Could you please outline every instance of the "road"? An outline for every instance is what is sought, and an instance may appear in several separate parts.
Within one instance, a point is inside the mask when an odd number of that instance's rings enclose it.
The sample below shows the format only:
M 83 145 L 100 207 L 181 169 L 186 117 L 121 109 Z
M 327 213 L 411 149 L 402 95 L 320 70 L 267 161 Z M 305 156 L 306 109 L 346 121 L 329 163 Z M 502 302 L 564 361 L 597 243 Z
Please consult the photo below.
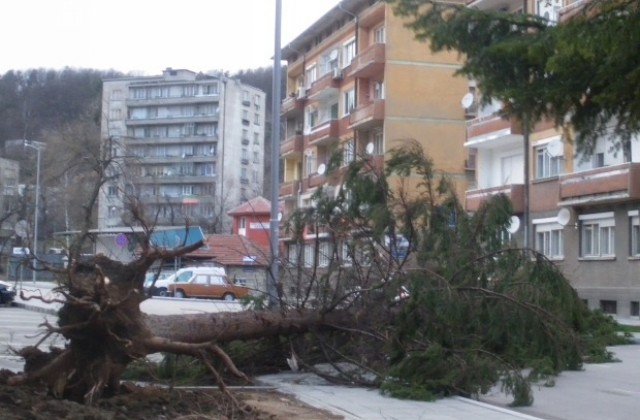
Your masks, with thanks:
M 42 337 L 43 328 L 38 326 L 46 320 L 55 325 L 57 316 L 31 311 L 16 307 L 1 306 L 0 311 L 0 369 L 8 369 L 14 371 L 22 371 L 23 366 L 23 362 L 21 358 L 12 354 L 11 349 L 19 349 L 27 346 L 36 344 Z M 46 339 L 46 340 L 40 348 L 46 349 L 50 346 L 63 347 L 64 341 L 62 337 L 58 335 L 54 335 Z

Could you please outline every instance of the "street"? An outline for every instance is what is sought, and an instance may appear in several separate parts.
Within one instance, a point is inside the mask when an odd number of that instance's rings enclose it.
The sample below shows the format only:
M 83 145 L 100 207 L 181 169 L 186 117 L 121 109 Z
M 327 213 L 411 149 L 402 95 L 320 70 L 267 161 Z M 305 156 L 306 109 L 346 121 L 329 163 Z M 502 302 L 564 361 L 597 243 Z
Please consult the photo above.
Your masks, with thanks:
M 12 354 L 11 349 L 19 349 L 29 345 L 36 344 L 42 337 L 43 327 L 38 327 L 46 320 L 55 325 L 57 316 L 53 315 L 26 310 L 22 308 L 3 306 L 0 309 L 0 369 L 8 369 L 14 371 L 22 371 L 23 366 L 23 362 L 21 358 Z M 62 337 L 57 334 L 48 338 L 39 348 L 45 350 L 50 346 L 63 347 L 64 341 Z

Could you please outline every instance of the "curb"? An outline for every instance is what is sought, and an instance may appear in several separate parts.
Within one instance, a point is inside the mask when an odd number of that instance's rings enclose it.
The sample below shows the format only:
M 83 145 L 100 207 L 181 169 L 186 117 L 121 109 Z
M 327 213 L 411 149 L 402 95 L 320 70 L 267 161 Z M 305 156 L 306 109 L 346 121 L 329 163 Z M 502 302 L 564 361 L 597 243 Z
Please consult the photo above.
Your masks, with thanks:
M 18 307 L 27 310 L 35 312 L 53 315 L 57 315 L 58 314 L 58 310 L 53 308 L 44 308 L 40 306 L 34 305 L 29 304 L 21 302 L 15 302 L 15 300 L 12 304 L 13 307 Z
M 542 418 L 533 416 L 506 408 L 501 407 L 487 403 L 468 398 L 458 396 L 453 398 L 456 400 L 487 409 L 510 415 L 514 417 L 519 418 L 525 420 L 545 420 Z

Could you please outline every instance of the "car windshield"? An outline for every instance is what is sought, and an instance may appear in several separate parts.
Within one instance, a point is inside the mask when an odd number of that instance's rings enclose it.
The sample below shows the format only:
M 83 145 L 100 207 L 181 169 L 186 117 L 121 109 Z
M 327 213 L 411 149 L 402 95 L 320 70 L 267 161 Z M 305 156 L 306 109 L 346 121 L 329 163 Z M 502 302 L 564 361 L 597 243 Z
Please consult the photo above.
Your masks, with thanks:
M 188 282 L 191 278 L 193 274 L 193 272 L 191 271 L 186 271 L 181 273 L 180 273 L 175 280 L 175 282 L 182 282 L 180 283 Z

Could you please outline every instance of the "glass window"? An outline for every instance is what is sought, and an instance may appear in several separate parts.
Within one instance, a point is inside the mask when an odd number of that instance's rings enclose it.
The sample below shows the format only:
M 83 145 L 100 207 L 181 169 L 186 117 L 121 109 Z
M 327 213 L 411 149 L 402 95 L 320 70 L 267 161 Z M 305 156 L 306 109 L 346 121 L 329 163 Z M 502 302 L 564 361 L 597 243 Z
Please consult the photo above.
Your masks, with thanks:
M 343 146 L 343 160 L 342 164 L 345 166 L 349 164 L 355 160 L 355 143 L 353 139 L 346 141 Z
M 374 31 L 374 43 L 385 43 L 386 41 L 386 33 L 385 28 L 386 27 L 382 26 L 377 28 Z
M 535 239 L 535 249 L 549 258 L 554 259 L 563 258 L 564 237 L 563 226 L 555 223 L 536 224 L 535 219 L 534 222 L 536 234 Z
M 332 251 L 331 243 L 327 242 L 321 242 L 319 247 L 318 264 L 319 267 L 328 267 L 331 257 Z
M 584 215 L 579 217 L 580 223 L 581 257 L 604 257 L 615 256 L 615 222 L 613 218 L 613 214 L 609 217 L 604 217 L 600 218 L 593 215 Z
M 536 148 L 536 179 L 544 178 L 556 176 L 563 173 L 564 165 L 564 160 L 563 156 L 553 156 L 548 152 L 546 147 Z
M 314 254 L 315 248 L 314 244 L 310 243 L 303 245 L 304 247 L 304 266 L 308 268 L 313 267 L 314 263 Z
M 355 57 L 356 55 L 356 45 L 355 38 L 352 38 L 344 44 L 343 49 L 343 67 L 345 67 L 349 65 Z
M 308 68 L 307 67 L 305 80 L 306 82 L 306 89 L 310 88 L 312 84 L 316 81 L 317 77 L 317 70 L 315 64 L 314 65 Z
M 373 95 L 374 99 L 384 99 L 384 82 L 382 81 L 376 81 L 375 83 L 374 81 L 373 91 Z
M 631 234 L 631 248 L 630 252 L 631 256 L 640 257 L 640 216 L 635 216 L 630 218 Z
M 356 105 L 355 96 L 355 89 L 351 89 L 345 92 L 344 93 L 344 115 L 348 115 L 349 114 L 354 110 Z

